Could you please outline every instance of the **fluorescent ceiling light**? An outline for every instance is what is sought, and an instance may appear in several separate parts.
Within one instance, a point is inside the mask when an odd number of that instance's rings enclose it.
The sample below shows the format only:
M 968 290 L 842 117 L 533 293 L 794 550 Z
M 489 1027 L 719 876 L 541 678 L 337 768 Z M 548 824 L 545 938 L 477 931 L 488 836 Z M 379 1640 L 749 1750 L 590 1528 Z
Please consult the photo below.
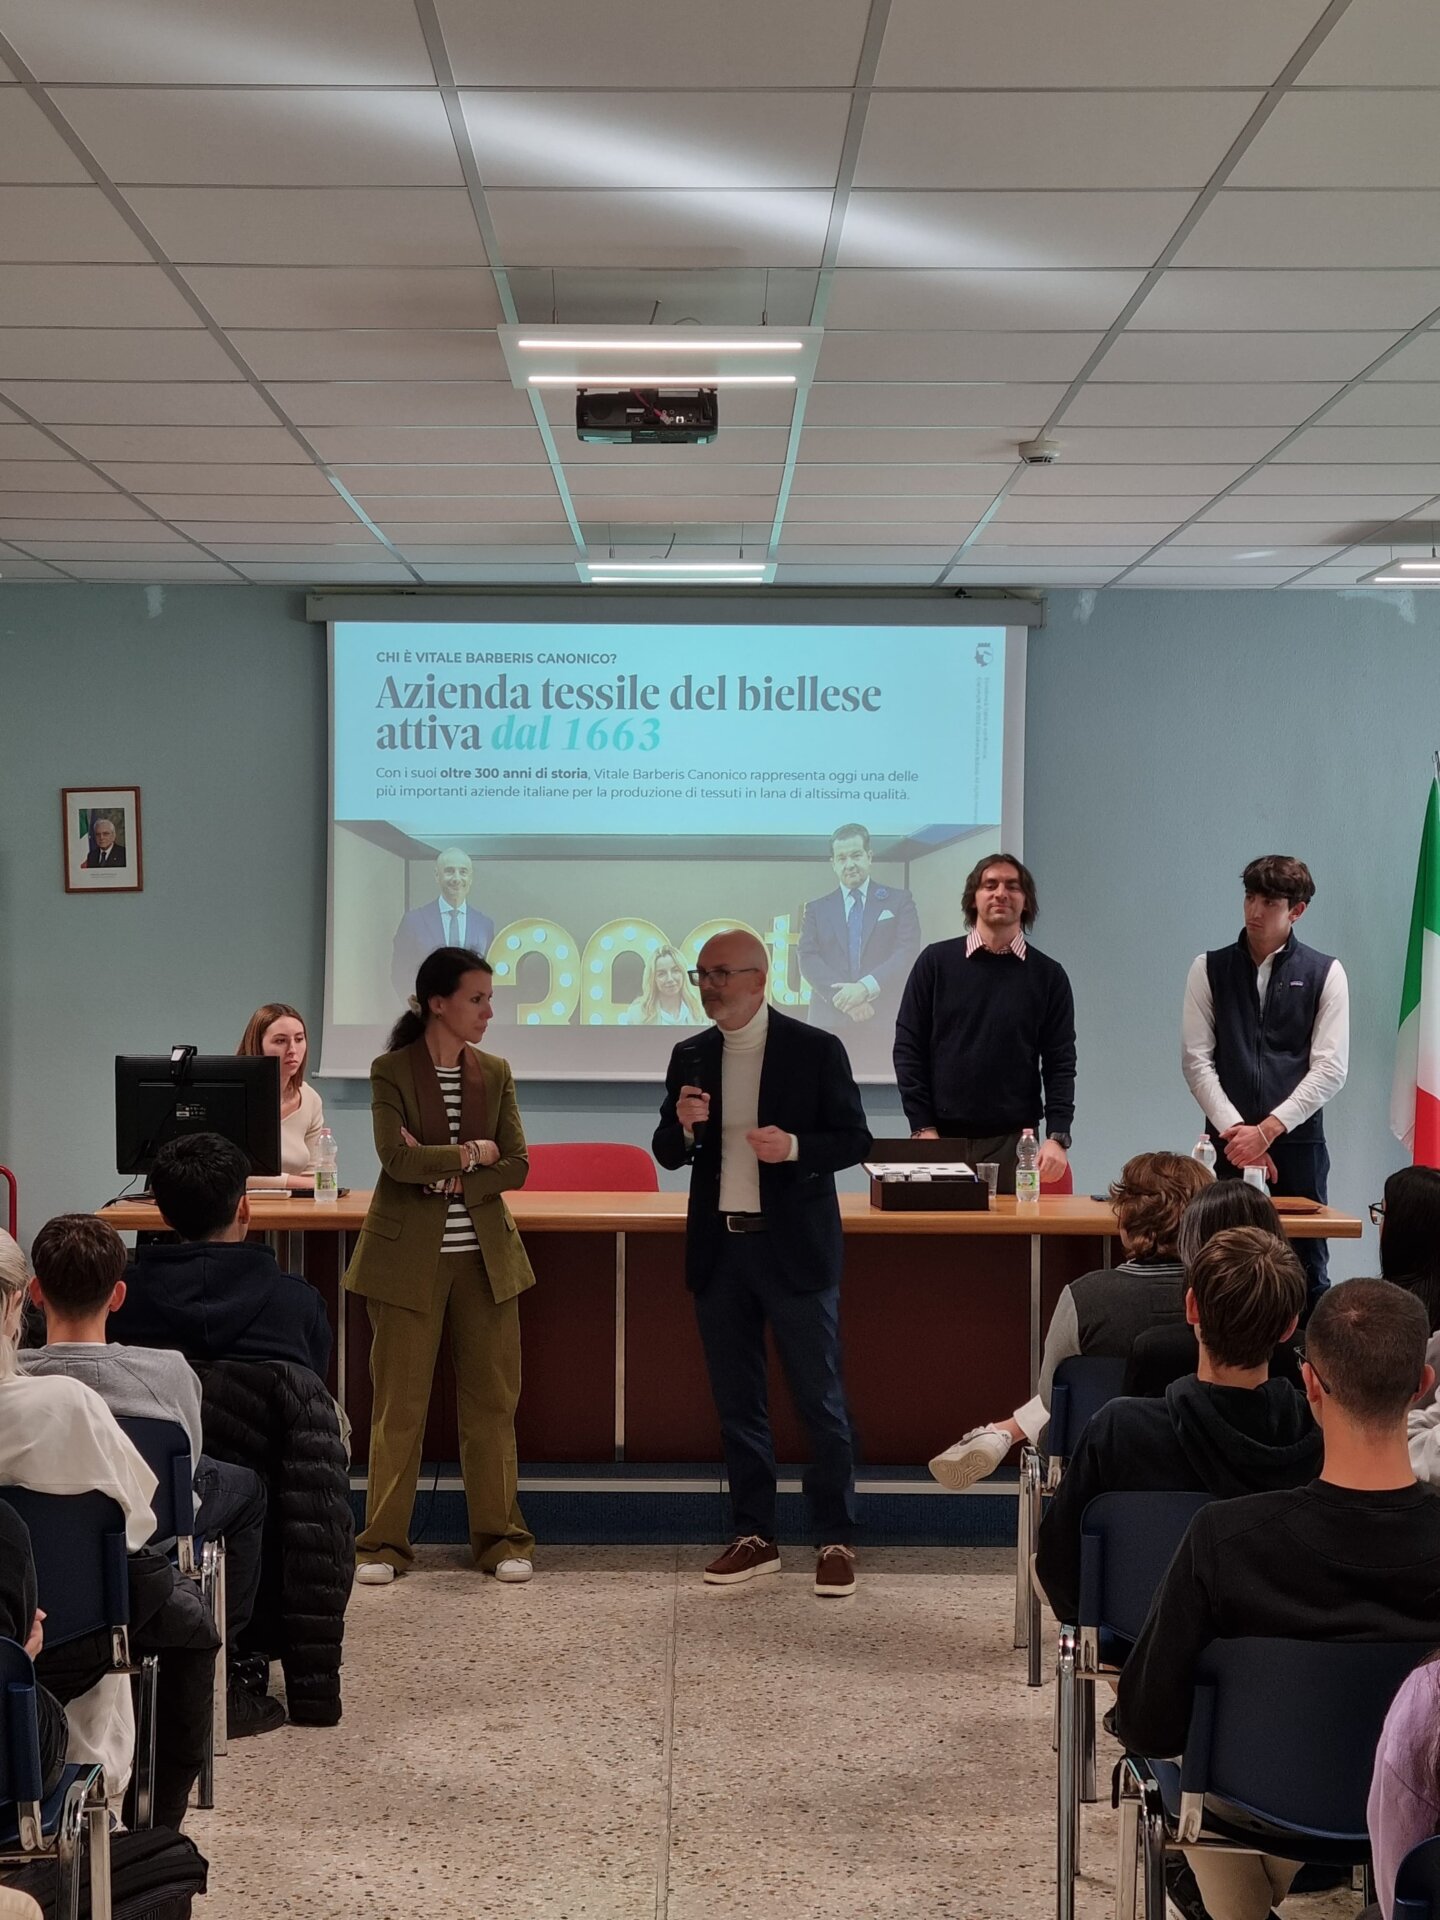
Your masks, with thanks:
M 601 561 L 586 562 L 592 570 L 613 573 L 626 573 L 666 571 L 677 572 L 751 572 L 764 571 L 766 563 L 724 562 L 684 562 L 663 560 L 649 563 Z
M 540 351 L 602 351 L 688 353 L 694 352 L 737 353 L 797 353 L 804 350 L 805 343 L 798 340 L 758 341 L 752 340 L 734 341 L 697 339 L 618 339 L 522 338 L 515 344 L 522 349 Z
M 1357 580 L 1356 585 L 1395 586 L 1440 586 L 1440 559 L 1433 555 L 1428 558 L 1388 562 Z
M 632 373 L 624 369 L 611 369 L 602 372 L 571 374 L 530 374 L 527 384 L 531 386 L 595 387 L 606 389 L 619 385 L 626 388 L 673 388 L 680 382 L 706 388 L 725 386 L 796 386 L 796 375 L 737 375 L 685 374 L 674 369 L 661 373 Z

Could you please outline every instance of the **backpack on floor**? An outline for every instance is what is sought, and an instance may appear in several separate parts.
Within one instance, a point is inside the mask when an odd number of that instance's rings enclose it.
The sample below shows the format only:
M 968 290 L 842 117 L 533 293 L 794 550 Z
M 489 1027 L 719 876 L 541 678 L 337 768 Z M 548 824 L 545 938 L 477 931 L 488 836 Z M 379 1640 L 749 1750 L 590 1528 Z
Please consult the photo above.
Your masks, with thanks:
M 166 1829 L 158 1828 L 111 1834 L 112 1920 L 191 1920 L 193 1896 L 206 1892 L 208 1863 L 188 1837 Z M 34 1863 L 5 1876 L 2 1884 L 22 1889 L 39 1903 L 46 1920 L 58 1920 L 58 1878 L 54 1864 L 48 1861 Z M 81 1920 L 90 1920 L 89 1875 L 82 1859 L 79 1912 Z

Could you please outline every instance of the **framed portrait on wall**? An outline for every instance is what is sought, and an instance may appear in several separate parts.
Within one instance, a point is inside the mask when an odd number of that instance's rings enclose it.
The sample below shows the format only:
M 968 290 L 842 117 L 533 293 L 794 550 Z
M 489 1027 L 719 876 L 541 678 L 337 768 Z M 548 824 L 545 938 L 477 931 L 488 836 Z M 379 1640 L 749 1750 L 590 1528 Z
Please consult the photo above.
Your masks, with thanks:
M 137 787 L 62 788 L 62 822 L 65 890 L 69 892 L 141 891 L 143 886 L 140 816 L 140 791 Z

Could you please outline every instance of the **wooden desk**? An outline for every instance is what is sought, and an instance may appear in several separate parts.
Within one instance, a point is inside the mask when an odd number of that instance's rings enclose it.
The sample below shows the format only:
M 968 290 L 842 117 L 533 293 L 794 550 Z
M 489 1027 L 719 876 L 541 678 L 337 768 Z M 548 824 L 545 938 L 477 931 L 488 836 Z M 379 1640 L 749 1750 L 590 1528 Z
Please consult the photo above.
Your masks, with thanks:
M 1013 1197 L 998 1197 L 990 1213 L 889 1213 L 872 1209 L 865 1195 L 846 1194 L 839 1201 L 847 1243 L 843 1312 L 847 1383 L 862 1457 L 870 1465 L 914 1466 L 974 1424 L 1003 1416 L 1035 1390 L 1045 1319 L 1065 1283 L 1112 1260 L 1114 1217 L 1109 1206 L 1084 1196 L 1046 1197 L 1022 1216 Z M 719 1458 L 718 1435 L 682 1265 L 686 1196 L 681 1193 L 520 1193 L 507 1196 L 540 1282 L 521 1298 L 525 1382 L 518 1421 L 521 1458 L 530 1461 L 709 1461 Z M 340 1280 L 371 1196 L 358 1191 L 337 1202 L 252 1199 L 252 1224 L 272 1238 L 282 1264 L 306 1274 L 324 1293 L 337 1336 L 331 1385 L 355 1424 L 355 1457 L 363 1459 L 369 1428 L 368 1319 L 363 1302 L 342 1293 Z M 426 1459 L 455 1460 L 452 1375 L 444 1355 L 426 1437 Z M 1326 1209 L 1283 1221 L 1291 1238 L 1359 1238 L 1360 1220 Z M 802 1460 L 808 1450 L 775 1368 L 771 1372 L 778 1457 Z M 122 1202 L 102 1215 L 121 1232 L 162 1227 L 155 1209 Z

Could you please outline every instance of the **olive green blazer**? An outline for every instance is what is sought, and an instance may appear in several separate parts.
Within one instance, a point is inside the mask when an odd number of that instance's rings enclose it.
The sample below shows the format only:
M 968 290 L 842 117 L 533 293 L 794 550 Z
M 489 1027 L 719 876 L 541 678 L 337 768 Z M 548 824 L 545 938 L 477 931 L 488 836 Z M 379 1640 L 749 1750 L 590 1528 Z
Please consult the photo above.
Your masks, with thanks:
M 381 1174 L 344 1281 L 349 1291 L 394 1305 L 429 1311 L 437 1294 L 442 1239 L 448 1202 L 445 1196 L 425 1192 L 426 1186 L 460 1171 L 459 1146 L 406 1146 L 400 1129 L 424 1136 L 414 1068 L 405 1048 L 377 1057 L 371 1067 L 372 1121 Z M 510 1069 L 506 1060 L 475 1051 L 481 1069 L 489 1134 L 501 1151 L 497 1164 L 463 1175 L 463 1192 L 495 1301 L 509 1300 L 533 1285 L 535 1277 L 503 1195 L 524 1185 L 529 1162 Z

